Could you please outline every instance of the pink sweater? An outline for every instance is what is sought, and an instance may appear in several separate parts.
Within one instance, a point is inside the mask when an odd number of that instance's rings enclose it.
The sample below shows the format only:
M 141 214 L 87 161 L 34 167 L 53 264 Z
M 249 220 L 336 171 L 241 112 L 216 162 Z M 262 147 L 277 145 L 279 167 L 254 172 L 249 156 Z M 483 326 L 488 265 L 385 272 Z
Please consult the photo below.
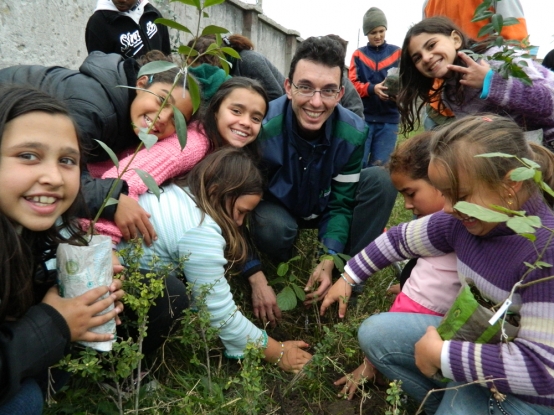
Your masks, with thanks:
M 185 147 L 182 151 L 177 135 L 174 134 L 158 142 L 148 150 L 144 147 L 140 150 L 122 179 L 127 182 L 129 190 L 128 195 L 138 201 L 138 196 L 149 190 L 146 185 L 133 169 L 137 168 L 148 172 L 154 179 L 159 186 L 167 180 L 178 176 L 191 170 L 208 152 L 210 145 L 201 125 L 197 122 L 193 122 L 187 128 L 187 142 Z M 92 177 L 97 178 L 117 178 L 119 169 L 109 160 L 104 162 L 90 163 L 87 166 Z M 99 218 L 95 228 L 98 233 L 112 237 L 114 244 L 120 242 L 122 235 L 114 222 Z M 119 155 L 120 169 L 124 169 L 131 159 L 135 149 L 131 149 Z M 83 226 L 88 227 L 85 222 Z

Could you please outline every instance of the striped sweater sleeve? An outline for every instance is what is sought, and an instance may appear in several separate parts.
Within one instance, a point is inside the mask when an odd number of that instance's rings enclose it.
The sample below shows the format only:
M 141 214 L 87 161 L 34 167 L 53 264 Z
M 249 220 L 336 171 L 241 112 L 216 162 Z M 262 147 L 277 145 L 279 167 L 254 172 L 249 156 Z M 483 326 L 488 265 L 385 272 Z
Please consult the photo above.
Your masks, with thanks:
M 346 271 L 357 283 L 364 281 L 378 271 L 395 262 L 421 256 L 431 257 L 443 255 L 453 250 L 447 237 L 447 230 L 451 225 L 452 218 L 443 212 L 439 212 L 429 216 L 393 227 L 381 235 L 360 252 L 348 261 Z M 429 223 L 439 232 L 433 232 L 433 242 L 431 243 L 429 232 Z
M 546 120 L 550 120 L 550 125 L 554 120 L 554 73 L 529 59 L 518 59 L 527 63 L 523 69 L 532 81 L 532 85 L 526 85 L 518 79 L 511 76 L 506 79 L 498 72 L 494 72 L 490 81 L 490 86 L 486 100 L 494 104 L 504 108 L 510 113 L 517 114 L 524 117 L 532 123 L 540 125 Z M 501 62 L 492 61 L 490 65 L 498 67 Z

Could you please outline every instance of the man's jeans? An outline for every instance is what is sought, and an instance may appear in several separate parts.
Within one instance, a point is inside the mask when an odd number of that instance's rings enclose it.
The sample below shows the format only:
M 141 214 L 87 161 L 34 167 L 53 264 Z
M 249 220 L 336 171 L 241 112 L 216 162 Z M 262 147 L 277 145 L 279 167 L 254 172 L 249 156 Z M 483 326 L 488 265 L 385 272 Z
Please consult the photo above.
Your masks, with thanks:
M 455 382 L 446 383 L 433 380 L 423 375 L 415 365 L 414 350 L 415 343 L 424 335 L 428 326 L 438 326 L 441 317 L 421 314 L 403 313 L 382 313 L 370 317 L 363 322 L 358 332 L 358 338 L 363 352 L 377 369 L 389 379 L 402 381 L 402 389 L 420 403 L 430 390 L 454 387 L 463 384 Z M 497 415 L 554 415 L 554 410 L 544 406 L 529 404 L 512 395 L 506 395 L 506 399 L 503 403 L 496 401 L 488 389 L 475 384 L 444 392 L 435 392 L 430 394 L 426 401 L 424 409 L 427 415 L 478 415 L 482 414 Z
M 28 379 L 24 380 L 20 389 L 17 394 L 0 407 L 0 415 L 42 415 L 44 398 L 41 389 L 36 381 L 29 377 Z
M 362 168 L 373 166 L 382 166 L 387 163 L 396 145 L 398 129 L 398 124 L 382 123 L 368 123 L 370 131 L 370 134 L 365 143 L 364 149 L 364 153 L 362 161 Z

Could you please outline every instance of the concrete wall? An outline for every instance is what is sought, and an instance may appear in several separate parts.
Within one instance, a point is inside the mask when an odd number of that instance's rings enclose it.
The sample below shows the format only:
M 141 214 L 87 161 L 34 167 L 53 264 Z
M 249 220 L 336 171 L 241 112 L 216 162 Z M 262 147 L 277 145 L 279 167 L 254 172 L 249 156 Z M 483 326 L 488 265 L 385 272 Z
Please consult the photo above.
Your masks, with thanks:
M 96 0 L 0 0 L 0 68 L 20 64 L 57 65 L 76 69 L 87 55 L 84 39 L 84 33 L 87 21 L 95 8 Z M 207 9 L 209 17 L 200 19 L 200 29 L 208 25 L 216 25 L 226 28 L 232 33 L 240 33 L 250 38 L 259 52 L 265 55 L 284 73 L 288 72 L 291 57 L 300 39 L 299 33 L 285 28 L 263 15 L 260 7 L 235 0 L 228 0 L 222 4 Z M 176 2 L 169 3 L 169 0 L 149 0 L 168 18 L 173 18 L 195 33 L 198 22 L 198 13 L 195 8 Z M 169 30 L 174 45 L 179 42 L 176 31 Z M 187 43 L 191 35 L 180 38 L 180 43 Z

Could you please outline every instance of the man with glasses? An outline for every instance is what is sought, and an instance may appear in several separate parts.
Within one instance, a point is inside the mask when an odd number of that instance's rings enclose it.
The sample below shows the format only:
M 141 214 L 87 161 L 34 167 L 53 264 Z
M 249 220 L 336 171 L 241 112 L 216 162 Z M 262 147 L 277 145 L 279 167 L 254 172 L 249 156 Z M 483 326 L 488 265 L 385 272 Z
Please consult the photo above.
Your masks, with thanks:
M 330 287 L 334 264 L 329 254 L 345 252 L 349 254 L 357 253 L 382 232 L 387 222 L 396 197 L 396 192 L 386 171 L 378 166 L 361 170 L 364 145 L 368 135 L 368 127 L 362 118 L 338 105 L 345 91 L 341 82 L 344 65 L 344 55 L 339 44 L 328 37 L 310 37 L 300 44 L 292 60 L 289 75 L 285 82 L 286 95 L 271 102 L 259 138 L 262 156 L 261 167 L 267 178 L 267 187 L 263 199 L 252 215 L 250 230 L 256 247 L 275 261 L 282 262 L 291 258 L 293 246 L 300 228 L 318 228 L 320 240 L 324 246 L 320 260 L 306 287 L 308 303 L 321 299 Z M 249 261 L 246 267 L 253 280 L 265 281 L 259 261 Z M 273 321 L 279 312 L 273 306 L 255 308 L 258 317 Z

